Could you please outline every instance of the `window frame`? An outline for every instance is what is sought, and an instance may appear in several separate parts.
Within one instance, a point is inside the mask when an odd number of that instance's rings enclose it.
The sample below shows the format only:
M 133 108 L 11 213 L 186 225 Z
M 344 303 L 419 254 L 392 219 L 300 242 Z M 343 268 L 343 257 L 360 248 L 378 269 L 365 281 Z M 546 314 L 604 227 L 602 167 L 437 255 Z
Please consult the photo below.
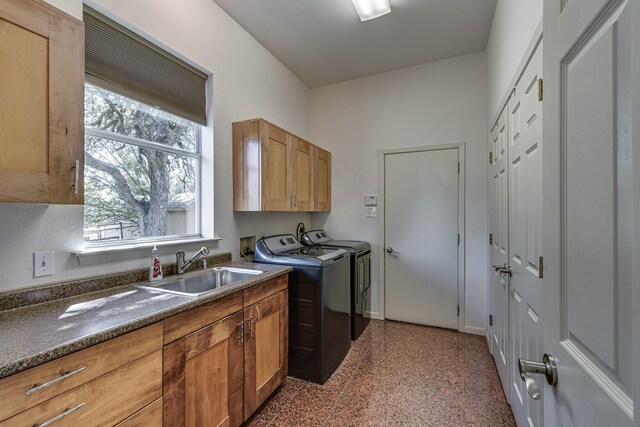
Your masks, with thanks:
M 190 158 L 196 161 L 195 197 L 196 203 L 195 215 L 196 233 L 186 234 L 143 237 L 133 239 L 124 239 L 100 241 L 92 241 L 84 240 L 85 226 L 86 222 L 83 217 L 83 240 L 84 248 L 88 250 L 100 248 L 127 246 L 145 246 L 152 242 L 175 242 L 202 239 L 202 210 L 203 206 L 202 187 L 203 158 L 202 147 L 202 125 L 191 120 L 180 117 L 191 122 L 195 127 L 195 151 L 190 151 L 139 138 L 99 129 L 84 125 L 84 138 L 93 137 L 128 145 Z M 171 115 L 179 117 L 160 108 L 136 100 L 111 89 L 102 86 L 93 82 L 85 82 L 85 87 L 89 84 L 122 97 L 132 102 L 145 105 Z

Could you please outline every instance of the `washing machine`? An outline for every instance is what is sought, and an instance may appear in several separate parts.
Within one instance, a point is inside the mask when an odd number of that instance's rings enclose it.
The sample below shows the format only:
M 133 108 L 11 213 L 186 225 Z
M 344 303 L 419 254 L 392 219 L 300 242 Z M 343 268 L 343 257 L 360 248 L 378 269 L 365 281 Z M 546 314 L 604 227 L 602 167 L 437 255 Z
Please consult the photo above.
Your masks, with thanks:
M 350 256 L 350 292 L 351 336 L 352 340 L 356 340 L 366 328 L 370 320 L 366 315 L 370 313 L 371 295 L 371 248 L 369 243 L 365 241 L 347 240 L 336 240 L 332 238 L 323 230 L 314 230 L 304 233 L 301 237 L 301 242 L 306 245 L 311 247 L 338 248 L 347 250 Z
M 260 238 L 256 243 L 253 261 L 259 263 L 291 266 L 293 270 L 289 275 L 289 375 L 322 384 L 330 377 L 340 364 L 350 349 L 351 339 L 350 298 L 350 255 L 345 249 L 303 246 L 291 233 Z

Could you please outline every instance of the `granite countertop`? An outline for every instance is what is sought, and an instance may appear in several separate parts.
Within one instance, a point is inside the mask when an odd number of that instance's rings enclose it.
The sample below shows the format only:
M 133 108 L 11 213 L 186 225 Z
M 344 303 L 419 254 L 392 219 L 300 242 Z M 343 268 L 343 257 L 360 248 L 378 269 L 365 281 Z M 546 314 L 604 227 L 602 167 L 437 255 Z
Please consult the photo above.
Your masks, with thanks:
M 241 262 L 226 262 L 218 265 L 261 270 L 263 273 L 221 288 L 207 295 L 196 298 L 138 288 L 133 284 L 115 287 L 98 291 L 21 307 L 0 312 L 0 379 L 7 376 L 157 322 L 176 314 L 221 298 L 291 271 L 291 267 Z M 202 270 L 184 275 L 186 276 L 202 274 Z

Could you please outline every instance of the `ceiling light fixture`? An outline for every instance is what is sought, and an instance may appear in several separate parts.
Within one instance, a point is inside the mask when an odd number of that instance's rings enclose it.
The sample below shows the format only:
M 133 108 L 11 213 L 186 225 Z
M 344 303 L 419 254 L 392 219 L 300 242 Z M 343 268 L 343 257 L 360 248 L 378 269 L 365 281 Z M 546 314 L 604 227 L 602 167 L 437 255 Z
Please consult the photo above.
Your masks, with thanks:
M 352 1 L 359 16 L 361 21 L 367 21 L 379 17 L 388 13 L 391 11 L 390 5 L 388 0 L 352 0 Z

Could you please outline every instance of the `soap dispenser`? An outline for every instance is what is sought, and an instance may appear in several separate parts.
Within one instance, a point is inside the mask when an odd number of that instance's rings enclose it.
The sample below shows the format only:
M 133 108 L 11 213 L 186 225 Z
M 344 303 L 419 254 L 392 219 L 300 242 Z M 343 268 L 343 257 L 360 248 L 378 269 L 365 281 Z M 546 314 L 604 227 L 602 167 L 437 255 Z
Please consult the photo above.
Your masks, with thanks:
M 162 267 L 158 255 L 158 250 L 155 244 L 152 251 L 152 264 L 149 269 L 149 280 L 152 281 L 159 280 L 163 279 Z

